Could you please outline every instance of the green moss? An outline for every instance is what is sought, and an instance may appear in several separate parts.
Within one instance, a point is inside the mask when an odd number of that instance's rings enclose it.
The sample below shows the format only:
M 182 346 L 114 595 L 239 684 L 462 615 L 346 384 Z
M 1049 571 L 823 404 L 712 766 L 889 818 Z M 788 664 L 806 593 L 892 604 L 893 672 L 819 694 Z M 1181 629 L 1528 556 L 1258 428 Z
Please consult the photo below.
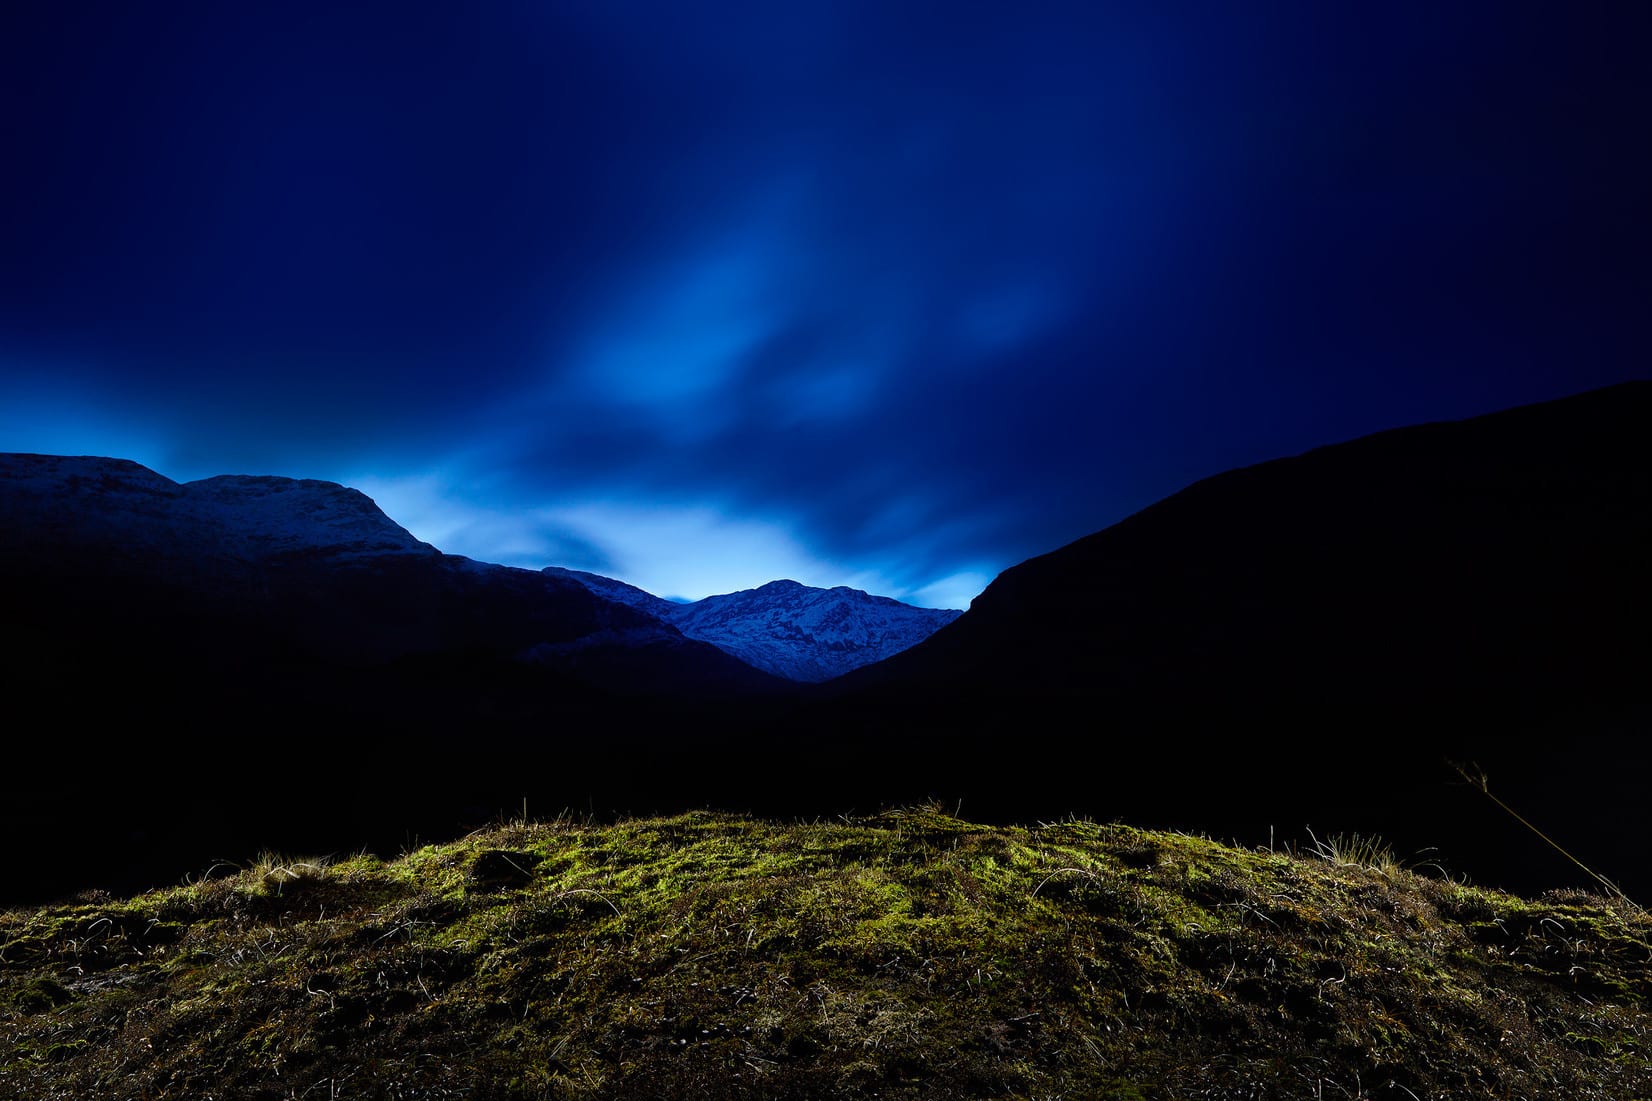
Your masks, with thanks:
M 62 984 L 47 976 L 31 976 L 20 983 L 11 991 L 10 1000 L 17 1010 L 25 1014 L 35 1014 L 65 1004 L 74 997 Z
M 1648 917 L 1593 895 L 1568 894 L 1528 900 L 1356 863 L 1237 850 L 1206 839 L 1081 821 L 992 829 L 919 807 L 852 822 L 783 824 L 705 813 L 595 827 L 518 823 L 385 862 L 363 856 L 284 876 L 275 857 L 240 875 L 119 902 L 0 914 L 0 1027 L 15 1053 L 0 1061 L 0 1096 L 96 1095 L 115 1075 L 132 1095 L 318 1096 L 344 1082 L 360 1096 L 793 1098 L 1343 1096 L 1380 1082 L 1395 1096 L 1626 1098 L 1651 1095 Z

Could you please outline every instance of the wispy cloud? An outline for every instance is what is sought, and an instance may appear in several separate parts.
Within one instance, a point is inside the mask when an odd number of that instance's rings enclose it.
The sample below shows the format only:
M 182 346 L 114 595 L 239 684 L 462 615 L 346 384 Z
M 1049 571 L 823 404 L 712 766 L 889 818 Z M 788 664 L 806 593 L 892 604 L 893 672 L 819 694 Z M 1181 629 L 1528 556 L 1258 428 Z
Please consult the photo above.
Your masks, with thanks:
M 244 470 L 354 480 L 424 539 L 476 558 L 613 571 L 679 595 L 755 585 L 787 573 L 954 605 L 1000 569 L 1096 529 L 1204 474 L 1399 423 L 1469 414 L 1645 374 L 1652 167 L 1634 108 L 1652 96 L 1642 13 L 1520 21 L 1469 5 L 1430 16 L 1324 8 L 1170 10 L 1062 3 L 1020 8 L 802 0 L 787 5 L 506 5 L 399 12 L 392 34 L 370 6 L 331 11 L 327 26 L 246 6 L 111 10 L 98 37 L 46 5 L 0 35 L 0 125 L 13 139 L 0 191 L 10 212 L 0 265 L 0 447 L 127 454 L 178 478 Z

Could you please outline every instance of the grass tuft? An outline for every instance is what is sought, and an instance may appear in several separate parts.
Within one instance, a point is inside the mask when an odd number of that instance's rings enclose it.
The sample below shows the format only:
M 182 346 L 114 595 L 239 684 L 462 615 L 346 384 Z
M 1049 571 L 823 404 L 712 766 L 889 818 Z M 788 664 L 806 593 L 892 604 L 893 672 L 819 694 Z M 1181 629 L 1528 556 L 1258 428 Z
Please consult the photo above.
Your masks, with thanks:
M 254 886 L 263 892 L 279 896 L 290 887 L 299 887 L 321 881 L 327 876 L 328 858 L 294 859 L 266 851 L 257 857 L 247 872 L 247 877 Z
M 1391 877 L 1406 869 L 1389 844 L 1379 837 L 1362 835 L 1358 833 L 1330 835 L 1321 841 L 1310 828 L 1309 833 L 1312 843 L 1308 850 L 1311 856 L 1340 867 L 1359 867 Z

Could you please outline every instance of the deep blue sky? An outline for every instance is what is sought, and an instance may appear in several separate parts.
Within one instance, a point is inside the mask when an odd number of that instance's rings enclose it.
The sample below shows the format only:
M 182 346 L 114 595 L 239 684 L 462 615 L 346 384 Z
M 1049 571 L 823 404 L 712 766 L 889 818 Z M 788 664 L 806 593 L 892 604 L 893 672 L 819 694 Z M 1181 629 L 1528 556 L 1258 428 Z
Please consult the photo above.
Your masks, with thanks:
M 1647 375 L 1652 354 L 1652 4 L 904 3 L 836 0 L 741 3 L 79 3 L 12 0 L 0 15 L 0 449 L 129 456 L 179 480 L 232 471 L 320 477 L 359 485 L 423 539 L 485 560 L 596 569 L 665 595 L 702 596 L 786 576 L 960 607 L 1000 569 L 1087 534 L 1207 474 L 1403 423 L 1459 417 Z

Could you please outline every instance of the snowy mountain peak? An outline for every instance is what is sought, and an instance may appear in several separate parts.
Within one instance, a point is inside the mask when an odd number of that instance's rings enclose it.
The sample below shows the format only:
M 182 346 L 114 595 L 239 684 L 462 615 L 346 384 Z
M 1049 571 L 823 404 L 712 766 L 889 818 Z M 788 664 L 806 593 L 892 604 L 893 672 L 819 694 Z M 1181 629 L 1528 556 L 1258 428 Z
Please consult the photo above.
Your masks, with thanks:
M 959 616 L 961 611 L 920 608 L 844 586 L 823 590 L 788 579 L 776 580 L 753 589 L 709 597 L 686 605 L 670 602 L 614 579 L 552 567 L 546 571 L 581 582 L 597 594 L 635 607 L 675 625 L 685 636 L 710 643 L 760 669 L 795 681 L 820 682 L 891 656 L 918 643 Z

